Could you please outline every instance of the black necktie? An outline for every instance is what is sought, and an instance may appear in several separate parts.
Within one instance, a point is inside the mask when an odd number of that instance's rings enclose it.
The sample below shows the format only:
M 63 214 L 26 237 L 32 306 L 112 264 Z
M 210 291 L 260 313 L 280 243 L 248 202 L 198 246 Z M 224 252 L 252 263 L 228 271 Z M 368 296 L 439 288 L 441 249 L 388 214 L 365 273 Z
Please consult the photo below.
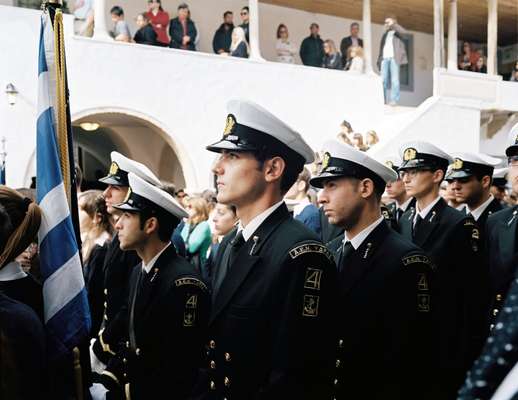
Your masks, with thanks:
M 397 208 L 396 213 L 396 220 L 398 223 L 401 217 L 404 212 L 401 208 Z
M 420 225 L 423 220 L 420 215 L 421 214 L 417 214 L 416 220 L 415 221 L 415 225 L 414 223 L 412 234 L 413 232 L 413 238 L 415 238 L 417 234 L 418 229 Z
M 354 251 L 355 250 L 350 241 L 346 241 L 342 246 L 342 250 L 339 259 L 338 269 L 340 272 L 344 270 L 344 266 L 350 256 Z
M 239 231 L 237 235 L 230 242 L 227 246 L 223 255 L 221 261 L 218 271 L 216 273 L 213 290 L 213 301 L 214 301 L 221 285 L 224 279 L 228 273 L 232 265 L 239 250 L 245 242 L 242 232 L 243 231 Z

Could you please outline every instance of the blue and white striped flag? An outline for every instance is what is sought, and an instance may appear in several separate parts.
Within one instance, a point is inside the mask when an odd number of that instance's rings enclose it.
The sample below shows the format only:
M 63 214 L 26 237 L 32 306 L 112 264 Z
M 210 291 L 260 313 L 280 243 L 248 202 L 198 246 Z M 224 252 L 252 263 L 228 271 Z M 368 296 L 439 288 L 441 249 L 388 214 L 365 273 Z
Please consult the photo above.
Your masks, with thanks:
M 54 359 L 70 353 L 72 349 L 83 341 L 90 331 L 90 316 L 80 257 L 67 194 L 71 192 L 66 183 L 71 181 L 62 168 L 63 152 L 60 146 L 58 107 L 63 107 L 59 103 L 56 69 L 60 63 L 60 52 L 64 52 L 63 42 L 55 44 L 55 35 L 49 12 L 44 12 L 41 23 L 39 50 L 39 83 L 37 133 L 37 194 L 38 202 L 43 211 L 43 218 L 39 233 L 41 271 L 44 279 L 43 287 L 45 323 L 49 340 L 49 356 Z M 62 94 L 63 100 L 65 91 L 63 87 Z

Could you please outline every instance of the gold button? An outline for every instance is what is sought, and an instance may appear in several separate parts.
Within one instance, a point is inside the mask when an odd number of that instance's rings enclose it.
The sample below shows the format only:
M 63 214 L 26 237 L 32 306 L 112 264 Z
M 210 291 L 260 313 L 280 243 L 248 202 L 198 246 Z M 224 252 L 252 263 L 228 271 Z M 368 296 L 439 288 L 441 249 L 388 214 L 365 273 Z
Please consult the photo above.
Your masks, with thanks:
M 341 363 L 341 362 L 338 358 L 336 361 L 336 368 L 340 368 L 339 367 Z
M 123 373 L 123 377 L 126 378 L 127 378 L 127 374 L 125 373 Z
M 127 363 L 127 359 L 125 358 L 123 358 L 123 363 L 127 364 L 125 363 Z
M 230 385 L 230 380 L 227 376 L 226 378 L 225 376 L 224 381 L 225 386 L 229 387 Z
M 496 296 L 496 300 L 499 301 L 503 300 L 502 299 L 502 295 L 501 294 L 497 294 Z
M 126 343 L 126 348 L 129 348 L 130 346 L 130 344 L 128 340 Z
M 104 302 L 104 308 L 107 308 L 107 302 Z
M 335 386 L 338 385 L 338 379 L 336 379 L 335 378 L 334 383 Z
M 494 309 L 493 311 L 493 315 L 496 316 L 498 313 L 499 312 L 498 309 Z
M 225 353 L 225 359 L 228 363 L 229 361 L 230 363 L 231 357 L 229 353 Z
M 210 384 L 210 388 L 211 390 L 215 390 L 216 388 L 215 382 L 213 381 L 211 381 Z
M 211 369 L 215 369 L 216 368 L 216 364 L 215 361 L 211 360 L 210 363 L 210 367 Z
M 215 349 L 216 345 L 216 342 L 213 340 L 212 339 L 209 343 L 209 347 L 212 349 Z
M 495 325 L 493 324 L 490 325 L 490 330 L 492 330 L 493 329 Z
M 106 312 L 103 317 L 105 321 L 106 320 L 107 322 L 108 318 L 106 314 Z
M 344 342 L 341 338 L 338 343 L 340 348 L 342 348 L 344 343 Z
M 137 356 L 139 356 L 141 351 L 139 350 L 141 349 L 137 348 L 135 353 L 136 353 Z
M 106 287 L 104 290 L 104 294 L 107 295 L 108 293 L 108 291 Z

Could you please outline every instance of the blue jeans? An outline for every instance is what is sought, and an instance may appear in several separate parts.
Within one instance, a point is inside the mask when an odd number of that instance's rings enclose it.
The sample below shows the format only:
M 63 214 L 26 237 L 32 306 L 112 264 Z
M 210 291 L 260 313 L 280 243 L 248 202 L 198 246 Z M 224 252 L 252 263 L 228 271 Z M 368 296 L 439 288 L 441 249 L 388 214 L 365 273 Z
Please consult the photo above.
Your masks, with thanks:
M 400 98 L 400 86 L 399 75 L 400 71 L 399 66 L 395 61 L 393 57 L 388 59 L 383 59 L 381 63 L 381 72 L 383 81 L 384 93 L 385 101 L 388 102 L 388 97 L 387 93 L 389 88 L 389 81 L 391 90 L 390 95 L 390 102 L 399 102 Z

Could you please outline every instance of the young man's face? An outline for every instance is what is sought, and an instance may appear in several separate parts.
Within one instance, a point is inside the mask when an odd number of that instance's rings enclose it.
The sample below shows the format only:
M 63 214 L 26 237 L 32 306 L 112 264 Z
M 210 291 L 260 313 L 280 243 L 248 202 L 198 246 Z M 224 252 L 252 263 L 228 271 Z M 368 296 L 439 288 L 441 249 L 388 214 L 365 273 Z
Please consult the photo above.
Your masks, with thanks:
M 225 204 L 232 204 L 239 208 L 241 206 L 252 203 L 264 192 L 266 185 L 264 174 L 259 163 L 251 152 L 241 152 L 223 151 L 213 167 L 212 171 L 217 177 L 216 182 L 218 191 L 217 198 L 218 202 Z
M 322 191 L 320 192 L 318 201 L 323 207 L 324 212 L 330 223 L 344 228 L 348 230 L 355 226 L 359 218 L 363 200 L 360 193 L 359 188 L 360 181 L 354 178 L 343 177 L 335 179 L 329 180 L 324 183 Z
M 226 15 L 225 15 L 224 19 L 224 23 L 227 24 L 233 24 L 233 14 L 231 13 Z
M 111 17 L 112 22 L 116 22 L 119 21 L 120 17 L 115 14 L 114 15 L 112 12 Z
M 134 250 L 147 240 L 147 236 L 141 228 L 140 219 L 140 215 L 137 213 L 123 212 L 115 225 L 115 229 L 117 230 L 120 243 L 120 248 L 125 251 L 130 250 Z
M 395 200 L 406 194 L 405 185 L 403 181 L 404 180 L 399 179 L 395 181 L 388 182 L 386 186 L 386 190 L 387 194 L 390 199 Z
M 469 205 L 478 202 L 481 198 L 483 194 L 483 189 L 482 182 L 478 180 L 475 176 L 471 176 L 465 178 L 453 179 L 451 183 L 451 187 L 455 195 L 455 200 L 459 203 L 466 203 Z
M 409 169 L 403 171 L 401 173 L 407 195 L 411 197 L 415 197 L 418 199 L 430 193 L 434 188 L 438 184 L 434 180 L 434 173 L 430 171 L 426 170 Z
M 110 215 L 119 212 L 112 206 L 119 204 L 123 202 L 127 194 L 128 190 L 128 186 L 120 186 L 110 185 L 104 190 L 103 195 L 107 207 L 107 211 Z
M 311 35 L 315 36 L 319 34 L 319 27 L 314 25 L 310 27 L 310 31 Z
M 359 33 L 359 26 L 355 25 L 351 26 L 351 30 L 350 30 L 352 38 L 353 37 L 357 37 Z
M 243 23 L 247 23 L 249 20 L 249 13 L 246 9 L 242 9 L 240 13 L 241 19 Z
M 511 185 L 513 193 L 518 193 L 518 158 L 517 156 L 513 156 L 513 157 L 509 159 L 509 164 L 508 181 Z

